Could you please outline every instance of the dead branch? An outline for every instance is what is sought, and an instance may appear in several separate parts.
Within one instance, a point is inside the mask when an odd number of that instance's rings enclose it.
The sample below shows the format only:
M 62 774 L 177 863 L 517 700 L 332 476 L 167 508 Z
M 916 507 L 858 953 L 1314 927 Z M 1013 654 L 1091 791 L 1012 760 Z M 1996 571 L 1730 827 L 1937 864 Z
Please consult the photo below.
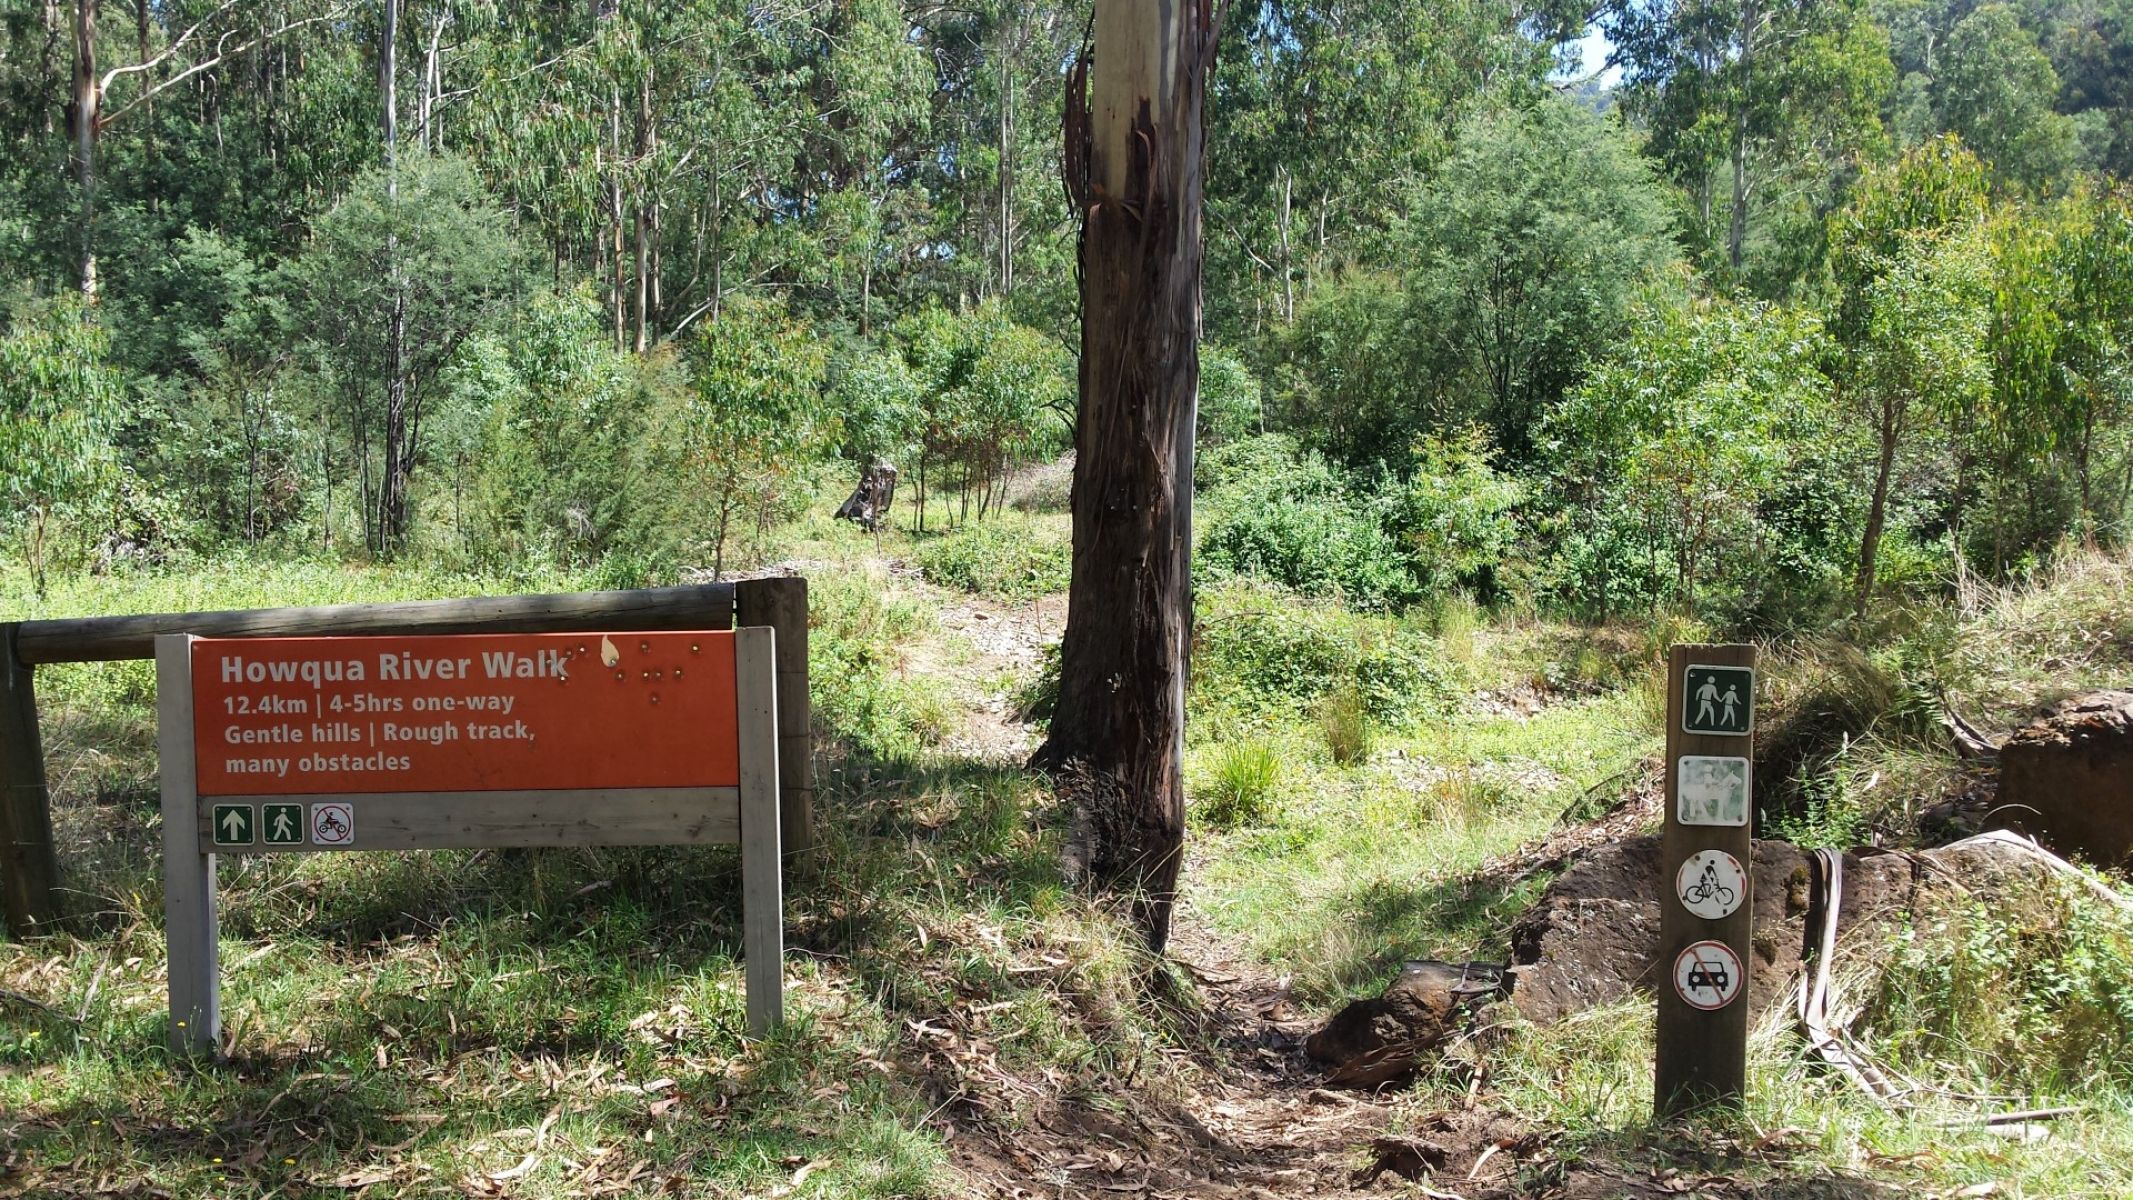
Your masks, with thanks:
M 218 39 L 214 55 L 167 79 L 146 88 L 124 106 L 98 119 L 98 128 L 106 126 L 158 95 L 192 76 L 211 69 L 232 58 L 266 42 L 305 26 L 337 19 L 344 15 L 346 10 L 336 8 L 321 15 L 286 23 L 279 27 L 233 46 L 227 46 L 228 40 L 237 34 L 236 30 L 227 31 Z M 149 64 L 169 57 L 167 51 Z M 116 68 L 113 75 L 130 68 Z

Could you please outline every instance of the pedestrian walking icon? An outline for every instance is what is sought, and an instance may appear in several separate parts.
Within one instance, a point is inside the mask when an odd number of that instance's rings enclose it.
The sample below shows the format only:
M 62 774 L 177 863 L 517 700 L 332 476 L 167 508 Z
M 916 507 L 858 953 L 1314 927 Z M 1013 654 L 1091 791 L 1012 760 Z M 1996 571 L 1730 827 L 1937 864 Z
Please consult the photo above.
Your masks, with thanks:
M 285 845 L 302 844 L 305 840 L 302 808 L 301 804 L 265 804 L 262 810 L 261 820 L 265 843 L 269 845 Z
M 1686 669 L 1685 702 L 1683 706 L 1683 731 L 1687 733 L 1743 736 L 1753 732 L 1754 675 L 1753 668 L 1691 664 Z

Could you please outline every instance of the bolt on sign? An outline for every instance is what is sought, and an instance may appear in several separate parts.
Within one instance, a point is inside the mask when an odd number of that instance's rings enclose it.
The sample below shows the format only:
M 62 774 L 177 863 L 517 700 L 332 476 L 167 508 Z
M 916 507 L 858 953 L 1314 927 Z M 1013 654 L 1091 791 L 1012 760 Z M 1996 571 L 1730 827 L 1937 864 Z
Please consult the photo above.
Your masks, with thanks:
M 1666 770 L 1667 802 L 1662 846 L 1660 963 L 1669 968 L 1659 987 L 1655 1074 L 1656 1111 L 1663 1119 L 1711 1107 L 1737 1107 L 1744 1101 L 1748 1018 L 1748 957 L 1753 915 L 1752 838 L 1755 647 L 1746 645 L 1682 646 L 1672 647 L 1669 664 Z
M 220 1046 L 214 863 L 218 852 L 276 853 L 493 847 L 741 844 L 748 1015 L 751 1030 L 763 1033 L 782 1017 L 782 897 L 773 630 L 756 626 L 729 631 L 206 639 L 172 634 L 156 638 L 166 906 L 170 941 L 171 1047 L 213 1053 Z

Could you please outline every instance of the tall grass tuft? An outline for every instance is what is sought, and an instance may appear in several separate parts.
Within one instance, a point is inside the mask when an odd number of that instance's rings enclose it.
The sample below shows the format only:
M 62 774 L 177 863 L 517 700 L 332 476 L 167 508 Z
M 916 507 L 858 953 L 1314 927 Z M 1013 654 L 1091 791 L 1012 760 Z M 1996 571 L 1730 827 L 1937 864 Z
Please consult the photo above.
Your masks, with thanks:
M 1351 685 L 1344 685 L 1330 692 L 1318 703 L 1317 715 L 1329 752 L 1336 763 L 1345 766 L 1355 765 L 1367 760 L 1375 744 L 1374 731 L 1360 690 Z
M 1212 753 L 1209 777 L 1196 798 L 1201 816 L 1211 825 L 1222 829 L 1261 823 L 1272 815 L 1274 801 L 1282 779 L 1283 765 L 1279 749 L 1265 737 L 1251 737 L 1223 744 Z

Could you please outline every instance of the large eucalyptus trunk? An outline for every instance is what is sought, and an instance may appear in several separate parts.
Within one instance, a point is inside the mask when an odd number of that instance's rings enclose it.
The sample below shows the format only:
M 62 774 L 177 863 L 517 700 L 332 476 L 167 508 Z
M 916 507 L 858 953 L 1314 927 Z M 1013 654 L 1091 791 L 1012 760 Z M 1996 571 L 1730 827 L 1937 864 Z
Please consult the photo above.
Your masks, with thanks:
M 1190 626 L 1191 489 L 1201 307 L 1204 96 L 1217 36 L 1206 0 L 1097 0 L 1093 64 L 1078 63 L 1069 79 L 1065 119 L 1064 182 L 1083 219 L 1080 259 L 1083 312 L 1069 617 L 1062 649 L 1060 692 L 1049 738 L 1036 759 L 1064 773 L 1084 806 L 1086 866 L 1093 881 L 1131 893 L 1137 920 L 1154 950 L 1166 942 L 1183 847 L 1182 740 Z

